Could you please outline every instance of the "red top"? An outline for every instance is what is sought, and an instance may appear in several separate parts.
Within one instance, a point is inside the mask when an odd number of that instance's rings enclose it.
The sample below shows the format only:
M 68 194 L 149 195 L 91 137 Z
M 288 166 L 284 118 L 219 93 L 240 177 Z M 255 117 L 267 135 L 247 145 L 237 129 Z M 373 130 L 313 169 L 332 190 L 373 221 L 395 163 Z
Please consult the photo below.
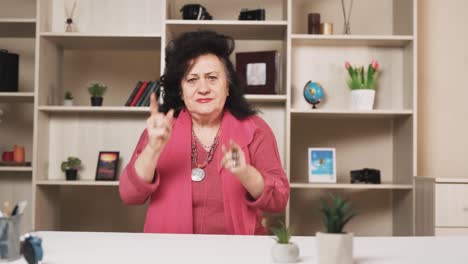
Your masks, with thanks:
M 219 144 L 209 165 L 206 178 L 197 187 L 191 179 L 191 121 L 190 114 L 183 109 L 179 116 L 174 122 L 172 133 L 158 161 L 155 173 L 155 181 L 151 183 L 145 182 L 136 172 L 134 167 L 135 161 L 148 142 L 148 136 L 145 129 L 142 134 L 130 161 L 120 175 L 119 189 L 121 198 L 126 204 L 144 204 L 148 199 L 150 200 L 145 223 L 145 232 L 168 233 L 218 233 L 251 235 L 265 233 L 265 229 L 261 227 L 262 211 L 279 212 L 285 208 L 289 197 L 289 184 L 280 160 L 275 138 L 269 126 L 259 116 L 253 116 L 243 120 L 238 120 L 227 111 L 224 114 L 220 130 Z M 237 178 L 221 166 L 222 153 L 221 144 L 228 145 L 230 140 L 239 144 L 246 158 L 246 162 L 256 168 L 264 178 L 265 186 L 263 191 L 257 199 L 253 200 Z M 206 153 L 200 153 L 200 160 L 206 157 Z

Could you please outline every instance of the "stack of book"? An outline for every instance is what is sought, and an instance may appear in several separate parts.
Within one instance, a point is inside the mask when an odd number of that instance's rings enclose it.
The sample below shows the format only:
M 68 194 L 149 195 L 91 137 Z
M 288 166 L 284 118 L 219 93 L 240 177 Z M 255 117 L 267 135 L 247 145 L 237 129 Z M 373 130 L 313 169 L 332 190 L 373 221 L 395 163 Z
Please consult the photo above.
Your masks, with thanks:
M 156 80 L 154 81 L 138 81 L 134 89 L 127 100 L 125 104 L 125 106 L 137 107 L 140 106 L 149 106 L 150 104 L 150 97 L 152 93 L 154 93 L 158 94 L 160 87 L 160 82 Z

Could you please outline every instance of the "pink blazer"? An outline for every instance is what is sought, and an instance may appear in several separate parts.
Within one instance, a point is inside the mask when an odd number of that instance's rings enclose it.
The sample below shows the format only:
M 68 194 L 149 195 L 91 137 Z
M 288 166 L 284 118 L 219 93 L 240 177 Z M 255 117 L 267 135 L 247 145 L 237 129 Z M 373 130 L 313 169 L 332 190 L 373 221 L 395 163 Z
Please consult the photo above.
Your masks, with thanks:
M 191 116 L 186 110 L 182 110 L 178 118 L 174 120 L 172 134 L 159 158 L 155 174 L 156 179 L 154 183 L 146 183 L 136 174 L 134 164 L 136 159 L 148 142 L 146 130 L 144 131 L 129 163 L 124 169 L 120 177 L 119 189 L 121 198 L 125 204 L 143 204 L 150 196 L 150 202 L 146 217 L 144 231 L 154 233 L 193 233 L 191 174 Z M 237 178 L 219 164 L 218 168 L 223 184 L 224 208 L 227 233 L 235 234 L 254 235 L 256 223 L 256 213 L 260 210 L 274 212 L 282 211 L 286 206 L 290 191 L 288 181 L 281 164 L 277 148 L 275 145 L 275 153 L 261 153 L 265 158 L 274 159 L 272 167 L 259 172 L 264 176 L 265 188 L 260 197 L 256 200 L 249 199 L 248 193 Z M 229 145 L 230 138 L 240 145 L 246 157 L 246 161 L 250 164 L 251 159 L 248 148 L 254 137 L 260 121 L 267 126 L 259 116 L 253 116 L 243 120 L 236 119 L 229 111 L 225 111 L 221 125 L 220 138 L 220 144 Z M 222 153 L 218 151 L 218 156 Z

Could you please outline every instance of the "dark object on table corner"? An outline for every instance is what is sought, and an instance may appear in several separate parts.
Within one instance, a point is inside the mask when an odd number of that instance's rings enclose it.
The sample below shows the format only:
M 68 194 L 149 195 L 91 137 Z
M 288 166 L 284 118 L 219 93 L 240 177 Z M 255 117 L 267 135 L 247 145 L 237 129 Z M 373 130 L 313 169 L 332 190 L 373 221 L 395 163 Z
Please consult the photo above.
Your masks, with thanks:
M 351 183 L 363 183 L 380 184 L 381 182 L 380 170 L 369 168 L 363 168 L 365 169 L 357 170 L 353 170 L 349 173 L 351 173 Z
M 182 18 L 185 20 L 212 20 L 213 18 L 209 13 L 206 8 L 199 4 L 186 4 L 179 10 L 182 14 Z
M 28 233 L 23 236 L 22 235 L 20 249 L 21 253 L 24 257 L 28 264 L 36 264 L 40 262 L 42 260 L 43 256 L 42 239 L 36 236 L 34 236 Z
M 246 8 L 242 8 L 240 12 L 238 20 L 265 20 L 265 9 L 254 9 L 250 10 Z
M 19 74 L 18 76 L 19 68 L 19 55 L 17 54 L 11 53 L 4 49 L 0 49 L 0 92 L 18 92 L 18 88 Z

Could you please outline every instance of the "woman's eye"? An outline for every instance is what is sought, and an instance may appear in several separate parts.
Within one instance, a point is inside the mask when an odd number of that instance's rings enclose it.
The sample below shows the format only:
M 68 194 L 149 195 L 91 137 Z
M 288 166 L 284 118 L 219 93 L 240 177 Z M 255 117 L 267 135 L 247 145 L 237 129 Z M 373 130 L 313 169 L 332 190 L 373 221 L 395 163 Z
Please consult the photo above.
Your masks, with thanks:
M 188 83 L 193 84 L 196 80 L 196 78 L 191 78 L 187 80 Z
M 209 78 L 208 76 L 209 80 L 217 80 L 217 76 L 209 76 Z

